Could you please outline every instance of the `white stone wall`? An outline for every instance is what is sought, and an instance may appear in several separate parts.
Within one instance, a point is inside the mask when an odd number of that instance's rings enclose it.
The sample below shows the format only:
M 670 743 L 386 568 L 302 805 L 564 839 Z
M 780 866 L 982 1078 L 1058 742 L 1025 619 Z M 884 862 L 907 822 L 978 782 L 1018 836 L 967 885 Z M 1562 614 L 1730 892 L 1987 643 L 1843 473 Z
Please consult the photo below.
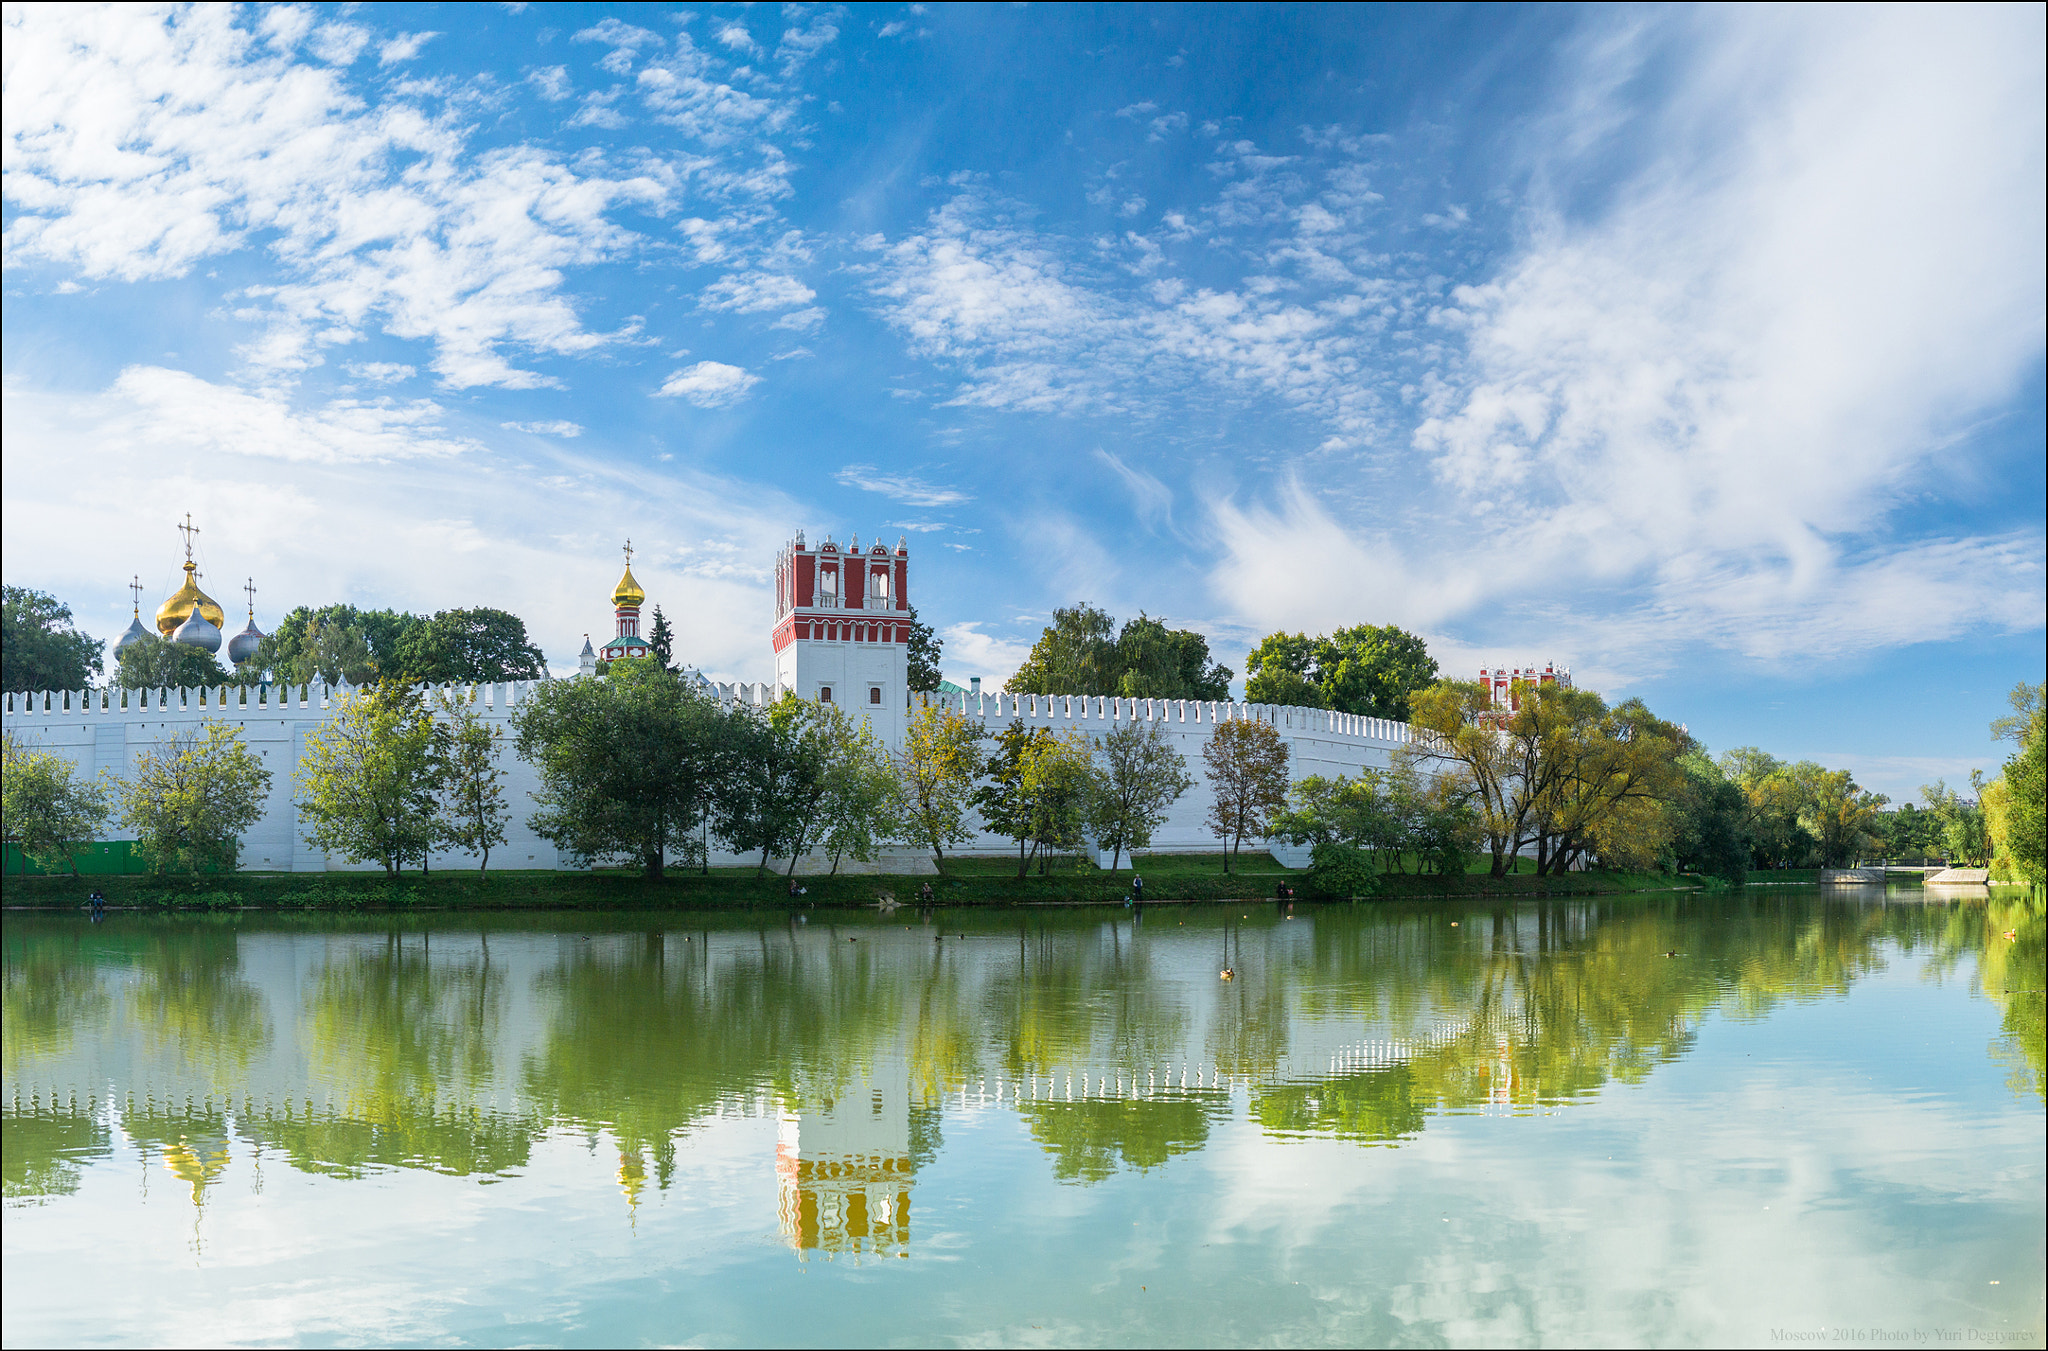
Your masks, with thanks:
M 124 776 L 140 750 L 212 718 L 241 727 L 247 745 L 262 756 L 272 776 L 268 811 L 243 841 L 243 868 L 258 871 L 375 871 L 376 864 L 352 864 L 309 847 L 302 839 L 292 801 L 293 777 L 308 734 L 337 709 L 343 689 L 318 686 L 9 694 L 0 697 L 0 728 L 18 740 L 69 755 L 83 772 Z M 1154 836 L 1152 849 L 1175 852 L 1220 849 L 1204 822 L 1213 798 L 1203 772 L 1201 751 L 1218 724 L 1253 719 L 1273 725 L 1290 744 L 1292 776 L 1355 774 L 1364 767 L 1385 769 L 1410 732 L 1404 724 L 1312 709 L 1247 704 L 1072 696 L 965 694 L 930 698 L 949 703 L 992 735 L 1016 721 L 1062 734 L 1074 729 L 1095 737 L 1129 721 L 1158 723 L 1182 752 L 1196 781 Z M 506 732 L 500 759 L 510 813 L 507 844 L 492 851 L 493 868 L 553 870 L 565 866 L 554 847 L 527 828 L 539 777 L 512 749 L 512 711 L 532 697 L 534 681 L 450 688 Z M 764 707 L 784 693 L 780 684 L 713 684 L 710 689 L 724 703 Z M 984 834 L 958 852 L 1008 854 L 1016 847 L 1008 838 Z M 874 730 L 894 749 L 900 744 L 903 710 L 892 707 L 893 718 L 873 720 Z M 433 869 L 474 867 L 470 856 L 443 852 L 429 860 Z M 894 851 L 884 864 L 890 872 L 915 870 L 915 851 Z M 752 864 L 756 858 L 713 853 L 713 866 Z M 799 871 L 822 871 L 822 862 L 808 859 Z M 105 838 L 129 838 L 116 822 Z M 856 716 L 871 710 L 849 704 Z

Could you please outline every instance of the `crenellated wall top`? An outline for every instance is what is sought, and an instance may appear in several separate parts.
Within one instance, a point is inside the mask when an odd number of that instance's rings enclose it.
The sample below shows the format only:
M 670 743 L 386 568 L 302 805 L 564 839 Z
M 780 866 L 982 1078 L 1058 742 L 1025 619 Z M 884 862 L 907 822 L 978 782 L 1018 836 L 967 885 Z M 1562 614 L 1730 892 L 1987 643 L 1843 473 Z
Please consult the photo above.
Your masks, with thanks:
M 7 692 L 0 695 L 0 715 L 10 720 L 68 719 L 81 716 L 122 717 L 138 715 L 203 717 L 230 714 L 242 716 L 331 711 L 362 687 L 323 683 L 142 689 L 94 688 L 71 691 Z M 491 711 L 508 710 L 530 700 L 539 680 L 486 684 L 451 684 L 424 686 L 429 700 L 451 699 Z

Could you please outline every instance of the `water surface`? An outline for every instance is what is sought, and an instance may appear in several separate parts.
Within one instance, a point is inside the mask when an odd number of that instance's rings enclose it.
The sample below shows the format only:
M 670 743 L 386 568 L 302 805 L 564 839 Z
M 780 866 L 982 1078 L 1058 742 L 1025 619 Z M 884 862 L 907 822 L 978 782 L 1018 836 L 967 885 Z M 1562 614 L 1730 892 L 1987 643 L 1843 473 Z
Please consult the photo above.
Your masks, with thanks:
M 1779 1344 L 1795 1340 L 2042 1344 L 2044 1248 L 2042 918 L 2023 902 L 1947 902 L 1875 889 L 1482 906 L 1101 910 L 502 917 L 11 917 L 5 922 L 4 1336 L 7 1343 L 924 1344 Z

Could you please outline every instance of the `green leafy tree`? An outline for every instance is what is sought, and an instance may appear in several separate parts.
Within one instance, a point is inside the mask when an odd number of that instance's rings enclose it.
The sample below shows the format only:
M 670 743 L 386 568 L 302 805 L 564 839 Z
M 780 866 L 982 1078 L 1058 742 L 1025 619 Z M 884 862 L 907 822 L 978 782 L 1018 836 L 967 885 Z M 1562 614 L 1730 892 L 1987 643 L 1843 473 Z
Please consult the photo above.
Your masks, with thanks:
M 1276 729 L 1263 721 L 1235 720 L 1218 724 L 1203 751 L 1206 776 L 1214 794 L 1208 818 L 1210 829 L 1226 846 L 1225 869 L 1228 873 L 1245 837 L 1262 838 L 1268 833 L 1270 820 L 1283 809 L 1287 801 L 1289 748 Z
M 855 720 L 836 704 L 816 706 L 817 729 L 825 755 L 825 791 L 820 804 L 820 826 L 835 875 L 843 858 L 872 863 L 881 847 L 902 833 L 902 803 L 899 783 L 887 750 L 873 732 L 865 718 Z
M 1591 853 L 1610 867 L 1650 867 L 1664 854 L 1677 820 L 1661 807 L 1682 797 L 1685 774 L 1678 760 L 1693 748 L 1689 737 L 1676 726 L 1654 716 L 1638 698 L 1609 709 L 1597 694 L 1556 684 L 1522 686 L 1520 705 L 1502 724 L 1509 737 L 1534 739 L 1538 792 L 1534 795 L 1532 816 L 1539 874 L 1560 875 Z
M 937 867 L 944 872 L 944 849 L 974 837 L 966 817 L 979 770 L 978 744 L 983 733 L 958 711 L 929 703 L 914 711 L 895 761 L 905 807 L 906 831 L 917 844 L 931 850 Z
M 1804 866 L 1818 858 L 1818 841 L 1801 821 L 1814 775 L 1823 772 L 1818 765 L 1791 766 L 1754 747 L 1741 747 L 1724 754 L 1718 762 L 1725 777 L 1739 786 L 1745 797 L 1745 816 L 1741 832 L 1750 842 L 1754 867 Z
M 986 831 L 1013 839 L 1017 848 L 1017 876 L 1022 879 L 1027 874 L 1027 851 L 1032 831 L 1031 807 L 1024 786 L 1024 761 L 1034 737 L 1050 737 L 1048 729 L 1027 729 L 1021 720 L 1015 720 L 993 737 L 994 747 L 983 767 L 980 781 L 971 798 Z
M 1704 752 L 1694 748 L 1678 758 L 1683 777 L 1671 799 L 1673 859 L 1677 870 L 1721 878 L 1739 886 L 1745 879 L 1751 856 L 1750 844 L 1742 832 L 1748 809 L 1740 785 L 1729 781 Z
M 907 681 L 910 691 L 930 694 L 938 689 L 942 679 L 941 663 L 943 644 L 931 627 L 920 620 L 913 604 L 907 611 L 909 637 L 906 645 Z
M 214 656 L 203 649 L 162 639 L 152 634 L 143 636 L 120 654 L 115 675 L 115 684 L 125 689 L 172 689 L 213 687 L 228 683 L 229 675 Z
M 1029 809 L 1031 838 L 1041 874 L 1045 873 L 1054 854 L 1074 852 L 1082 845 L 1089 807 L 1100 789 L 1091 740 L 1076 729 L 1061 737 L 1048 734 L 1028 742 L 1020 766 L 1021 787 Z
M 1879 819 L 1888 798 L 1862 790 L 1849 771 L 1829 771 L 1808 761 L 1792 767 L 1806 792 L 1800 821 L 1816 840 L 1823 867 L 1841 867 L 1853 862 L 1878 840 Z
M 1089 815 L 1089 825 L 1099 845 L 1112 850 L 1112 871 L 1119 867 L 1124 854 L 1149 847 L 1154 830 L 1163 823 L 1172 805 L 1195 783 L 1183 757 L 1158 722 L 1128 721 L 1099 739 L 1101 774 Z
M 544 655 L 529 639 L 522 619 L 503 610 L 483 607 L 438 612 L 431 618 L 402 626 L 393 640 L 389 661 L 379 664 L 384 671 L 408 683 L 451 684 L 477 684 L 545 678 L 547 671 Z
M 241 727 L 210 719 L 137 754 L 130 778 L 122 785 L 123 823 L 135 832 L 140 850 L 154 872 L 215 870 L 232 871 L 238 864 L 240 837 L 261 818 L 272 777 L 259 756 L 245 746 Z
M 71 609 L 48 593 L 16 586 L 0 587 L 0 686 L 9 692 L 85 689 L 103 672 L 102 642 L 74 628 Z
M 703 862 L 703 846 L 695 830 L 726 785 L 730 766 L 738 757 L 734 721 L 712 698 L 673 676 L 651 658 L 618 660 L 603 680 L 546 681 L 512 718 L 518 753 L 537 767 L 541 783 L 531 827 L 572 857 L 586 862 L 621 857 L 637 859 L 648 878 L 662 878 L 671 852 L 688 862 Z
M 787 857 L 789 876 L 820 830 L 820 807 L 828 791 L 826 735 L 820 731 L 818 705 L 788 693 L 762 713 L 743 708 L 736 713 L 731 764 L 718 799 L 714 830 L 734 853 L 761 852 L 756 875 L 764 875 L 771 856 Z
M 388 877 L 396 877 L 408 861 L 425 859 L 444 834 L 437 793 L 440 777 L 436 759 L 436 728 L 430 711 L 417 695 L 394 687 L 348 693 L 332 716 L 309 736 L 296 778 L 303 836 L 314 847 L 337 853 L 353 862 L 382 864 Z
M 103 779 L 86 779 L 69 757 L 45 749 L 23 746 L 9 735 L 0 741 L 0 819 L 4 819 L 3 836 L 39 867 L 49 871 L 66 866 L 77 877 L 76 849 L 100 835 L 110 811 L 111 791 Z
M 350 684 L 372 684 L 383 671 L 400 670 L 399 647 L 412 629 L 426 622 L 416 615 L 390 610 L 363 610 L 345 603 L 318 607 L 297 607 L 286 615 L 260 645 L 250 664 L 269 673 L 278 681 L 299 684 L 321 681 L 337 685 L 345 675 Z
M 1422 734 L 1399 752 L 1406 763 L 1431 766 L 1452 784 L 1468 808 L 1491 856 L 1493 877 L 1504 876 L 1529 832 L 1538 784 L 1532 775 L 1534 750 L 1527 737 L 1504 736 L 1498 727 L 1490 691 L 1476 682 L 1443 681 L 1413 695 L 1411 723 Z
M 653 617 L 648 639 L 651 652 L 664 668 L 672 671 L 676 668 L 673 659 L 673 629 L 658 603 L 653 610 Z
M 1326 708 L 1355 715 L 1402 721 L 1409 720 L 1411 695 L 1436 681 L 1439 670 L 1422 639 L 1395 626 L 1358 625 L 1311 639 L 1302 634 L 1269 634 L 1247 658 L 1246 698 L 1249 702 Z
M 1012 693 L 1027 693 L 1209 700 L 1227 699 L 1231 671 L 1211 662 L 1206 638 L 1192 630 L 1175 630 L 1144 614 L 1125 622 L 1119 632 L 1113 616 L 1083 601 L 1054 611 L 1053 623 L 1045 628 L 1023 665 L 1004 687 Z
M 2010 868 L 2016 879 L 2036 888 L 2048 881 L 2048 825 L 2044 821 L 2044 790 L 2048 787 L 2048 763 L 2044 763 L 2044 748 L 2048 748 L 2048 730 L 2044 730 L 2044 686 L 2019 683 L 2009 695 L 2015 713 L 1992 723 L 1993 737 L 2018 742 L 2018 750 L 2006 761 L 2000 781 L 1988 787 L 1983 800 L 1998 854 L 2010 861 Z
M 478 857 L 480 876 L 487 870 L 490 849 L 506 842 L 509 816 L 503 784 L 505 773 L 498 766 L 504 735 L 503 728 L 485 719 L 472 704 L 444 692 L 435 726 L 434 754 L 442 841 Z

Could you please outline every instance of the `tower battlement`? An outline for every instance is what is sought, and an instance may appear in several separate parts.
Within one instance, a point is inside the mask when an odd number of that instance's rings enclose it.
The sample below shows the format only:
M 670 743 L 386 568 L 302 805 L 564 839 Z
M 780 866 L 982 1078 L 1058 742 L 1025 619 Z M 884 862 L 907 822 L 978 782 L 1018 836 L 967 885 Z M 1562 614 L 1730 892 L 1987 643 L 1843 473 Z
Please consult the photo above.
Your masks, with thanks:
M 828 535 L 813 546 L 800 530 L 778 554 L 775 571 L 776 605 L 771 634 L 778 684 L 802 697 L 843 706 L 851 715 L 868 717 L 875 734 L 894 745 L 908 703 L 909 549 L 901 536 L 893 550 L 877 540 L 864 548 L 856 534 L 843 546 Z

